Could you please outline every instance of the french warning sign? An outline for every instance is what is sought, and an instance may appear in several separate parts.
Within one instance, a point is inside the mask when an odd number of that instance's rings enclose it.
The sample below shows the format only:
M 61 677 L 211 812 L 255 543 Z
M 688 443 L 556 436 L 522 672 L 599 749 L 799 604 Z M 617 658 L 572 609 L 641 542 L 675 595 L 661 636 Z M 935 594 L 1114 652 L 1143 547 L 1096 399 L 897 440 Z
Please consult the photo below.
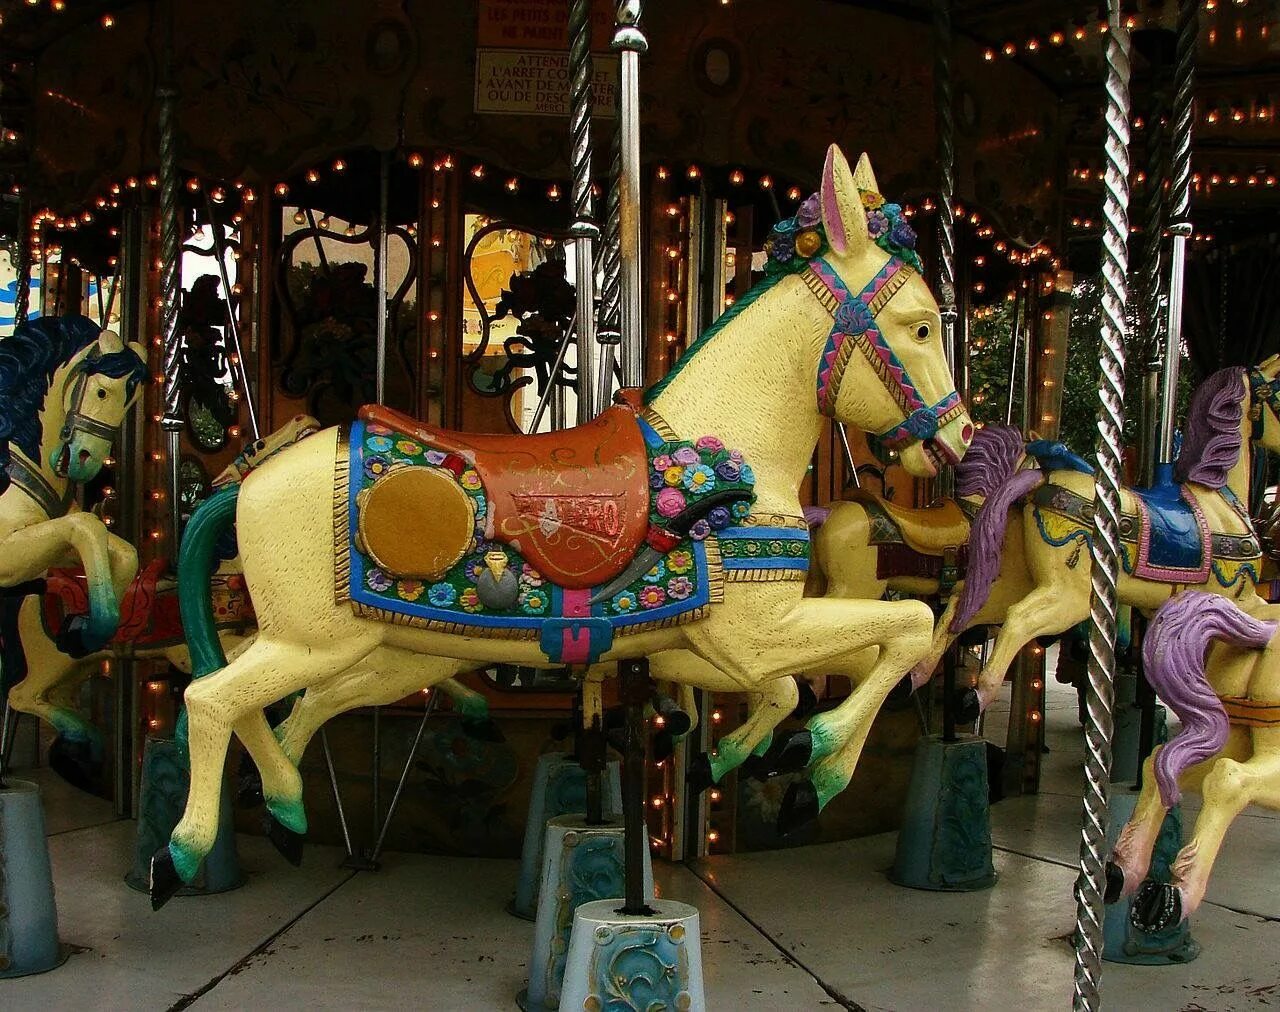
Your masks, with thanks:
M 570 112 L 570 96 L 571 84 L 568 52 L 543 49 L 481 49 L 477 51 L 476 70 L 475 107 L 477 112 L 529 115 L 568 116 Z M 595 115 L 606 118 L 614 115 L 619 77 L 619 61 L 616 55 L 594 55 L 593 60 L 592 91 Z

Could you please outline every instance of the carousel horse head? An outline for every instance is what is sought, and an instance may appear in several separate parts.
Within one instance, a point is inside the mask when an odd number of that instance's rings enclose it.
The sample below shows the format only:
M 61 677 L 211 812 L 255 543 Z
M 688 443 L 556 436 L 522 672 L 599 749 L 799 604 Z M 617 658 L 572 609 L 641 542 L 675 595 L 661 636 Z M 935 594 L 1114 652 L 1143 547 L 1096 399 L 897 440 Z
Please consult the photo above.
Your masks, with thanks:
M 795 220 L 803 225 L 794 237 L 795 249 L 803 255 L 804 221 L 819 216 L 828 248 L 809 264 L 839 301 L 834 324 L 818 366 L 818 399 L 821 412 L 865 430 L 897 452 L 904 467 L 915 476 L 933 476 L 943 464 L 960 462 L 975 432 L 947 366 L 939 307 L 924 280 L 912 230 L 902 207 L 882 197 L 866 153 L 852 170 L 837 145 L 829 147 L 816 207 L 803 207 Z
M 63 478 L 80 483 L 95 477 L 109 454 L 119 425 L 138 394 L 146 377 L 145 350 L 137 343 L 126 345 L 115 331 L 102 331 L 84 316 L 33 319 L 0 344 L 0 444 L 4 444 L 3 458 L 8 459 L 8 445 L 16 446 L 25 456 Z
M 1252 399 L 1251 417 L 1253 421 L 1253 442 L 1273 452 L 1280 452 L 1280 353 L 1268 358 L 1248 372 L 1248 377 Z

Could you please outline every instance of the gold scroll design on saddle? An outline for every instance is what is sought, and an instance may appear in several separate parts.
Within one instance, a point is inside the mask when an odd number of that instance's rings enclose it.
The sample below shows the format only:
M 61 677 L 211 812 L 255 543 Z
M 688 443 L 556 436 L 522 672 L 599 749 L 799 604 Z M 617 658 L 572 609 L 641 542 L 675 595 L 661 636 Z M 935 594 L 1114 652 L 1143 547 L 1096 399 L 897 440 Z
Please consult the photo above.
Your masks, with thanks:
M 618 538 L 622 532 L 621 512 L 623 505 L 623 495 L 607 493 L 583 495 L 516 493 L 511 496 L 520 520 L 533 521 L 547 538 L 562 530 L 566 530 L 611 541 Z M 509 520 L 504 526 L 505 531 L 518 525 Z
M 948 550 L 968 544 L 969 521 L 955 500 L 946 499 L 925 508 L 914 508 L 899 506 L 869 492 L 857 492 L 850 496 L 850 500 L 859 503 L 868 513 L 871 522 L 872 544 L 903 542 L 919 554 L 939 556 Z
M 385 571 L 394 576 L 436 581 L 458 562 L 474 544 L 475 508 L 473 501 L 445 470 L 429 467 L 401 466 L 393 468 L 357 496 L 356 547 Z M 420 536 L 429 527 L 430 537 Z

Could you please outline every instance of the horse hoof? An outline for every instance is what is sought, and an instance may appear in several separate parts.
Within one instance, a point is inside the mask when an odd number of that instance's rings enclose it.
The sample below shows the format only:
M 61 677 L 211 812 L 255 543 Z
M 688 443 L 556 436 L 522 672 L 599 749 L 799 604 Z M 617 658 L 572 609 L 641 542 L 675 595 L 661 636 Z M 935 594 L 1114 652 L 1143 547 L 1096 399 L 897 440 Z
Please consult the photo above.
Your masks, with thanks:
M 1152 934 L 1164 931 L 1178 924 L 1182 918 L 1182 906 L 1180 891 L 1171 884 L 1147 880 L 1139 888 L 1134 897 L 1130 913 L 1130 920 L 1134 927 L 1141 931 Z
M 957 690 L 953 698 L 953 704 L 955 712 L 955 719 L 957 723 L 967 724 L 977 721 L 981 714 L 981 700 L 976 689 L 970 687 Z
M 799 695 L 797 704 L 791 715 L 797 719 L 805 719 L 816 710 L 820 702 L 817 694 L 809 682 L 803 679 L 797 679 L 797 686 Z
M 472 739 L 494 743 L 504 743 L 506 739 L 500 728 L 492 719 L 487 717 L 475 719 L 463 718 L 460 723 L 463 733 Z
M 182 889 L 185 884 L 177 870 L 168 847 L 164 845 L 153 855 L 151 863 L 150 886 L 150 898 L 153 911 L 157 911 Z
M 689 790 L 694 794 L 699 794 L 711 787 L 716 783 L 708 754 L 704 752 L 698 754 L 690 760 L 687 770 L 686 781 Z
M 97 638 L 89 634 L 89 622 L 86 615 L 74 615 L 64 620 L 54 637 L 55 646 L 63 653 L 73 658 L 82 658 L 102 648 L 102 643 L 96 642 Z
M 679 738 L 688 734 L 693 726 L 693 721 L 689 714 L 679 709 L 671 709 L 662 714 L 664 721 L 664 730 L 675 738 Z
M 1112 861 L 1108 861 L 1105 867 L 1105 880 L 1104 903 L 1113 904 L 1121 898 L 1124 887 L 1124 871 Z
M 656 763 L 662 762 L 671 757 L 675 749 L 675 737 L 666 729 L 655 734 L 652 740 L 651 753 L 652 761 Z
M 784 837 L 816 820 L 820 809 L 817 792 L 811 781 L 804 779 L 795 782 L 790 785 L 784 797 L 777 820 L 777 833 Z
M 294 867 L 300 866 L 302 862 L 303 850 L 305 840 L 304 836 L 289 829 L 272 816 L 268 815 L 264 819 L 264 825 L 268 839 L 280 854 Z
M 899 705 L 908 701 L 914 692 L 912 677 L 908 675 L 902 678 L 890 691 L 886 697 L 886 703 L 893 705 Z
M 791 732 L 777 740 L 763 758 L 767 770 L 766 777 L 789 773 L 799 772 L 807 767 L 813 759 L 813 741 L 812 732 L 806 727 Z
M 70 740 L 59 734 L 50 744 L 48 756 L 49 767 L 72 786 L 99 797 L 106 797 L 101 761 L 94 761 L 92 744 L 86 740 Z

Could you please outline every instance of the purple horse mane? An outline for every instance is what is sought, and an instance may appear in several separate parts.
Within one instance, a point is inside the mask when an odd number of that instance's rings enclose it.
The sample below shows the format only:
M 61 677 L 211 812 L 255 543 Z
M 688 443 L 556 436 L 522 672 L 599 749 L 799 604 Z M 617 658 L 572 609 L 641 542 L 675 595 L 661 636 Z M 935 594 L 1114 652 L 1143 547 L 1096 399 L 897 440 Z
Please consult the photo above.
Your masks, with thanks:
M 1277 630 L 1278 623 L 1253 619 L 1227 598 L 1201 591 L 1183 591 L 1164 604 L 1153 619 L 1143 643 L 1144 672 L 1161 699 L 1175 712 L 1183 726 L 1178 735 L 1160 750 L 1155 759 L 1155 772 L 1163 804 L 1170 808 L 1180 800 L 1179 778 L 1186 769 L 1219 753 L 1226 742 L 1229 729 L 1228 715 L 1206 675 L 1207 652 L 1214 641 L 1257 650 L 1265 647 Z
M 1025 455 L 1025 442 L 1019 430 L 1011 425 L 987 425 L 976 432 L 972 444 L 955 470 L 956 494 L 961 497 L 987 497 L 1012 474 Z
M 1196 388 L 1189 406 L 1182 450 L 1175 466 L 1176 482 L 1194 482 L 1216 490 L 1224 486 L 1229 472 L 1238 462 L 1242 448 L 1241 424 L 1243 416 L 1244 369 L 1237 367 L 1230 367 L 1215 372 Z

